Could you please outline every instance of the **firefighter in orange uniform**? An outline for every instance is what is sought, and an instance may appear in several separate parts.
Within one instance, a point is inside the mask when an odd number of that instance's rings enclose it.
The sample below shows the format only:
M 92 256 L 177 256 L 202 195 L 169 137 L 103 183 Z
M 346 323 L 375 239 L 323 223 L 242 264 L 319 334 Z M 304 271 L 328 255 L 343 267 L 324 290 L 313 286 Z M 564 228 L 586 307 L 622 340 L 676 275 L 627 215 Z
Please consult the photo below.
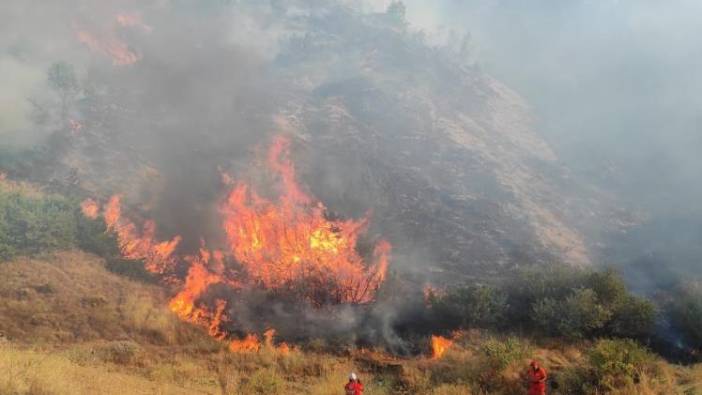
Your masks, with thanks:
M 532 359 L 528 372 L 529 388 L 528 395 L 546 395 L 546 387 L 547 373 L 545 369 L 539 365 L 538 361 Z
M 363 385 L 360 380 L 354 372 L 349 375 L 349 382 L 345 386 L 345 395 L 363 395 L 363 389 L 364 391 Z

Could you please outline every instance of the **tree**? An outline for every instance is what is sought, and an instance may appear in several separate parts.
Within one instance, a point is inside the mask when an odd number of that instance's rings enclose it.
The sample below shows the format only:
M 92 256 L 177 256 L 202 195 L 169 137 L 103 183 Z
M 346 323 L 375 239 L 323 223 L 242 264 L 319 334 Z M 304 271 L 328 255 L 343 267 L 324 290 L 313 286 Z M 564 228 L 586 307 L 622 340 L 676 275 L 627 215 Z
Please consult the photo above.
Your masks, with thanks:
M 61 105 L 61 116 L 64 121 L 67 117 L 69 108 L 72 101 L 78 92 L 79 86 L 73 65 L 63 62 L 56 62 L 51 65 L 48 70 L 47 75 L 49 86 L 58 94 Z
M 395 22 L 404 23 L 406 19 L 406 8 L 405 4 L 401 1 L 394 1 L 387 7 L 386 14 L 392 18 Z

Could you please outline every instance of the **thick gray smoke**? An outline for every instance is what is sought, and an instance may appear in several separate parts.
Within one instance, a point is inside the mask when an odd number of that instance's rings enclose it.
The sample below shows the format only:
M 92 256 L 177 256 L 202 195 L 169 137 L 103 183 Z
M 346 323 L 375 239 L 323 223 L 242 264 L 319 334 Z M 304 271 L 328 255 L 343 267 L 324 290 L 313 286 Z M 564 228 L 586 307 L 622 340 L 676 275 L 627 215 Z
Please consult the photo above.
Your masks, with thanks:
M 634 269 L 637 282 L 655 279 L 663 271 L 702 275 L 700 263 L 702 234 L 702 184 L 698 181 L 702 170 L 702 127 L 700 121 L 702 78 L 702 43 L 697 39 L 702 33 L 698 17 L 702 11 L 702 2 L 691 0 L 658 1 L 622 0 L 600 1 L 576 0 L 554 1 L 408 1 L 408 19 L 445 42 L 447 37 L 470 37 L 470 60 L 507 83 L 527 98 L 538 119 L 536 127 L 554 148 L 562 161 L 585 183 L 594 183 L 617 197 L 622 204 L 637 215 L 636 224 L 626 235 L 607 235 L 604 242 L 611 246 L 599 259 L 605 263 L 636 263 L 641 270 Z M 371 2 L 376 7 L 387 5 L 387 1 Z

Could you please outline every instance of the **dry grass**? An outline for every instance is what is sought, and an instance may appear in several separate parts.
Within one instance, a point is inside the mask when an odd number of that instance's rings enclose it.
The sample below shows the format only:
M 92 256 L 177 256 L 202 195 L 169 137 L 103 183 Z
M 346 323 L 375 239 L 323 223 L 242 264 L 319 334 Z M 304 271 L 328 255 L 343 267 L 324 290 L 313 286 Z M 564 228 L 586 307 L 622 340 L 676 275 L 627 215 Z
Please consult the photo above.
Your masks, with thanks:
M 32 350 L 25 350 L 6 344 L 0 346 L 0 394 L 57 395 L 108 394 L 191 394 L 196 393 L 192 389 L 180 388 L 165 381 L 152 381 L 140 376 L 111 371 L 107 365 L 90 365 L 82 366 L 59 354 L 51 353 L 44 353 Z
M 134 282 L 106 271 L 101 260 L 91 255 L 79 252 L 62 252 L 43 258 L 21 258 L 0 264 L 0 321 L 0 332 L 17 343 L 35 344 L 40 343 L 54 344 L 101 339 L 106 340 L 132 339 L 141 342 L 159 344 L 174 344 L 192 335 L 192 329 L 179 321 L 163 308 L 165 297 L 161 288 Z

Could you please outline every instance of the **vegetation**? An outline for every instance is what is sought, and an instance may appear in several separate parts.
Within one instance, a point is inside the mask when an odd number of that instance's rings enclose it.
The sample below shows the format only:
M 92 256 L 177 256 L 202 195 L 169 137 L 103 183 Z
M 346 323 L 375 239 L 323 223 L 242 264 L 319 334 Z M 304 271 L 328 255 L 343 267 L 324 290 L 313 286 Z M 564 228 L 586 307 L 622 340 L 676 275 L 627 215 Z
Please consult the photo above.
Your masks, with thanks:
M 0 182 L 0 259 L 4 260 L 20 255 L 28 255 L 60 249 L 73 248 L 77 242 L 77 222 L 75 208 L 66 198 L 58 195 L 45 194 L 25 185 Z
M 691 282 L 680 286 L 673 293 L 669 309 L 672 322 L 681 333 L 685 339 L 693 347 L 702 350 L 702 282 Z
M 620 275 L 613 271 L 589 272 L 566 268 L 549 268 L 541 270 L 531 269 L 518 272 L 512 281 L 508 281 L 499 286 L 478 285 L 458 288 L 432 300 L 432 311 L 440 320 L 454 323 L 464 328 L 480 328 L 496 330 L 518 327 L 551 336 L 578 339 L 600 336 L 610 336 L 643 339 L 652 334 L 656 318 L 656 309 L 654 303 L 629 293 Z

